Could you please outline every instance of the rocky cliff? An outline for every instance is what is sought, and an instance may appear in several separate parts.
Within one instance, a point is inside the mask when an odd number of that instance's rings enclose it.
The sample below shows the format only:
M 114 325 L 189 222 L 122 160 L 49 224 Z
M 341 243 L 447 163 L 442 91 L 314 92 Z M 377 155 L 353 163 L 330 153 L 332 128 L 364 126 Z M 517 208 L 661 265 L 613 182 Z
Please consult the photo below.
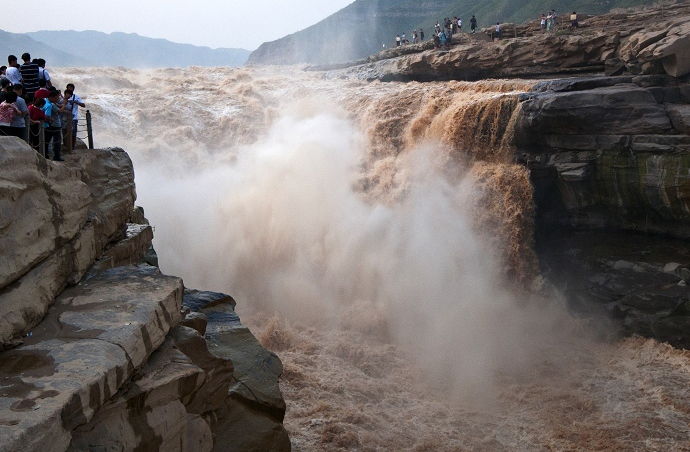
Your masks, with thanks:
M 290 443 L 282 424 L 285 406 L 277 381 L 283 367 L 277 356 L 264 349 L 234 313 L 235 301 L 228 295 L 187 290 L 180 278 L 163 275 L 156 266 L 151 244 L 153 234 L 140 209 L 135 210 L 134 171 L 129 157 L 121 148 L 86 151 L 67 156 L 64 164 L 44 160 L 22 141 L 14 138 L 0 138 L 0 164 L 4 170 L 0 183 L 1 226 L 0 249 L 3 258 L 0 270 L 0 379 L 0 451 L 79 451 L 102 450 L 133 451 L 290 451 Z
M 580 28 L 576 30 L 563 29 L 556 32 L 541 33 L 536 23 L 516 24 L 502 24 L 503 39 L 493 41 L 489 38 L 492 28 L 483 29 L 482 39 L 466 34 L 456 35 L 449 50 L 435 50 L 430 42 L 393 49 L 372 56 L 366 59 L 339 66 L 315 66 L 314 70 L 333 70 L 330 76 L 373 80 L 392 81 L 475 80 L 487 78 L 524 77 L 560 77 L 578 74 L 594 74 L 621 75 L 625 73 L 636 74 L 668 74 L 674 77 L 682 77 L 690 72 L 690 3 L 684 2 L 662 10 L 658 8 L 634 13 L 593 16 L 582 19 Z
M 536 19 L 548 9 L 555 8 L 559 13 L 575 10 L 589 14 L 599 14 L 608 12 L 613 8 L 652 4 L 650 0 L 608 0 L 600 2 L 591 2 L 583 0 L 555 1 L 547 5 L 538 1 L 511 2 L 503 0 L 491 0 L 479 3 L 469 0 L 452 0 L 448 1 L 428 0 L 421 2 L 413 0 L 357 0 L 346 7 L 315 25 L 272 42 L 265 42 L 249 56 L 248 64 L 264 64 L 268 65 L 308 63 L 314 64 L 335 63 L 365 57 L 381 50 L 382 46 L 395 47 L 395 35 L 407 34 L 407 38 L 411 41 L 412 30 L 421 28 L 426 30 L 426 40 L 430 39 L 436 21 L 442 21 L 444 17 L 458 17 L 464 20 L 464 29 L 468 30 L 470 17 L 476 15 L 480 27 L 502 22 L 517 22 Z

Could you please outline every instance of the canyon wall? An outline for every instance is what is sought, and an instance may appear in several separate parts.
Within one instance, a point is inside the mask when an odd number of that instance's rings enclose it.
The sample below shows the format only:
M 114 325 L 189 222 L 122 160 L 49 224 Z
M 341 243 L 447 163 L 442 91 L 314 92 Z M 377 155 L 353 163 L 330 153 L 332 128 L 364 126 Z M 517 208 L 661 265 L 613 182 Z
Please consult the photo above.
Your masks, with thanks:
M 180 278 L 163 275 L 157 267 L 151 243 L 153 233 L 140 208 L 135 210 L 134 170 L 128 155 L 121 148 L 81 151 L 67 156 L 64 164 L 45 160 L 17 138 L 0 138 L 2 229 L 0 248 L 3 258 L 0 276 L 0 387 L 0 451 L 164 450 L 169 451 L 290 451 L 290 443 L 282 424 L 286 407 L 277 383 L 283 367 L 277 356 L 263 348 L 234 313 L 235 301 L 227 295 L 186 289 Z

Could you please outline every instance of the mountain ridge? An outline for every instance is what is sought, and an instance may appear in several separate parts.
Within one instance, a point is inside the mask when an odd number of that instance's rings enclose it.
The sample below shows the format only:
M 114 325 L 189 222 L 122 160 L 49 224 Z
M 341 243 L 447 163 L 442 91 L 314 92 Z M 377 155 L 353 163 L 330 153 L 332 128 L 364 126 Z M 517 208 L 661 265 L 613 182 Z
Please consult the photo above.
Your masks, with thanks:
M 251 52 L 245 49 L 235 48 L 215 48 L 179 43 L 160 38 L 151 38 L 132 33 L 117 32 L 107 33 L 91 30 L 84 31 L 64 30 L 46 30 L 23 33 L 12 33 L 0 30 L 0 51 L 6 55 L 13 54 L 18 56 L 27 51 L 35 58 L 40 57 L 46 59 L 49 66 L 90 66 L 94 67 L 117 66 L 132 68 L 176 67 L 199 66 L 243 66 Z

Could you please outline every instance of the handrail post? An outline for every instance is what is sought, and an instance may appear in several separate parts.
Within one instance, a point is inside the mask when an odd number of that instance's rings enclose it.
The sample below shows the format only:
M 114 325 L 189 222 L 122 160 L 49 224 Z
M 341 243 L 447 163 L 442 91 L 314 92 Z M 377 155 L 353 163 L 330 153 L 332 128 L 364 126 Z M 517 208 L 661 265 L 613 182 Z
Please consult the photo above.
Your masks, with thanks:
M 87 131 L 88 139 L 88 143 L 89 149 L 94 149 L 93 140 L 91 116 L 89 109 L 86 112 Z
M 30 137 L 31 133 L 30 128 L 30 119 L 29 115 L 25 115 L 24 117 L 25 129 L 25 141 L 30 144 Z
M 67 153 L 71 153 L 74 146 L 73 145 L 74 134 L 73 129 L 73 121 L 71 112 L 69 112 L 67 116 L 67 128 L 66 126 L 67 135 L 66 139 Z
M 47 157 L 46 152 L 45 138 L 44 129 L 44 123 L 40 121 L 39 128 L 39 151 L 41 155 L 45 158 Z

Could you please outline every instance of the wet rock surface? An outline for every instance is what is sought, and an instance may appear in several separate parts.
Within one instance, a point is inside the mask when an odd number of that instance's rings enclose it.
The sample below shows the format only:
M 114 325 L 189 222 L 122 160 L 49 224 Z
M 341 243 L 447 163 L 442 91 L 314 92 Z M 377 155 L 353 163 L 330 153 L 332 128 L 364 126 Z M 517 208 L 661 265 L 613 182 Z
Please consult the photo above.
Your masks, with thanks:
M 610 228 L 661 233 L 681 237 L 690 237 L 690 136 L 685 125 L 685 115 L 690 99 L 684 95 L 690 86 L 686 80 L 663 76 L 638 76 L 634 77 L 596 77 L 567 79 L 538 83 L 531 92 L 520 95 L 520 106 L 515 117 L 515 146 L 518 160 L 530 168 L 538 214 L 543 221 L 567 227 Z
M 589 314 L 606 314 L 614 326 L 608 331 L 617 331 L 625 335 L 636 334 L 657 339 L 682 348 L 690 348 L 690 339 L 687 334 L 690 326 L 690 247 L 686 241 L 642 234 L 618 233 L 599 231 L 551 231 L 538 234 L 537 247 L 544 277 L 562 293 L 574 311 Z
M 182 281 L 178 278 L 165 276 L 152 267 L 121 267 L 102 273 L 63 293 L 55 303 L 46 317 L 24 340 L 25 345 L 0 354 L 0 360 L 6 363 L 2 368 L 0 411 L 5 421 L 0 427 L 0 449 L 8 451 L 21 450 L 49 450 L 65 450 L 70 440 L 71 430 L 88 421 L 94 414 L 146 360 L 151 353 L 162 344 L 168 331 L 179 319 L 179 311 L 182 299 Z
M 234 364 L 234 377 L 228 393 L 229 397 L 218 410 L 216 419 L 211 428 L 218 439 L 213 451 L 277 451 L 289 451 L 291 446 L 286 432 L 282 424 L 287 409 L 277 382 L 283 370 L 281 361 L 275 354 L 265 349 L 245 326 L 241 324 L 234 310 L 235 301 L 226 294 L 186 290 L 183 305 L 194 312 L 203 314 L 207 319 L 205 338 L 209 345 L 209 350 L 215 357 L 226 360 L 231 360 Z

